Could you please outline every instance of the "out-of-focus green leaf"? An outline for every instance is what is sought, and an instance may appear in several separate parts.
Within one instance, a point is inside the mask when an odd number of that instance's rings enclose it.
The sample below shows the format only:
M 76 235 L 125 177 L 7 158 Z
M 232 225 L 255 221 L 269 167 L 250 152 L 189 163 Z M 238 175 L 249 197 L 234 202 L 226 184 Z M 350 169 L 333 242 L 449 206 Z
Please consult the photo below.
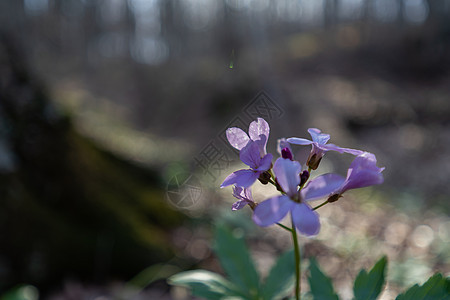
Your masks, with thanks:
M 139 273 L 133 278 L 127 282 L 127 286 L 133 287 L 135 289 L 143 289 L 147 286 L 153 282 L 157 280 L 166 278 L 175 274 L 181 271 L 180 268 L 173 265 L 167 264 L 155 264 L 148 267 Z
M 278 259 L 272 268 L 267 278 L 266 278 L 264 286 L 262 288 L 262 296 L 264 300 L 280 299 L 290 294 L 295 284 L 295 260 L 293 251 L 288 251 L 278 258 Z
M 187 287 L 191 289 L 194 296 L 202 297 L 209 300 L 222 299 L 245 299 L 245 298 L 232 283 L 220 275 L 215 273 L 203 270 L 195 270 L 193 271 L 188 271 L 176 274 L 168 278 L 168 283 L 172 285 L 177 285 Z
M 385 268 L 387 264 L 387 258 L 384 256 L 376 263 L 369 273 L 362 269 L 355 280 L 353 289 L 355 298 L 357 300 L 373 300 L 377 298 L 380 293 L 385 282 Z
M 217 226 L 215 236 L 215 241 L 214 250 L 220 261 L 222 267 L 228 275 L 230 280 L 237 286 L 248 293 L 250 299 L 257 299 L 259 291 L 259 277 L 252 260 L 246 245 L 242 237 L 234 236 L 230 230 L 223 226 Z
M 309 282 L 312 296 L 316 300 L 338 300 L 339 298 L 335 292 L 330 278 L 325 275 L 320 269 L 315 259 L 310 259 L 310 265 L 309 269 L 310 271 Z
M 0 296 L 0 300 L 37 300 L 39 297 L 39 293 L 35 286 L 28 285 L 25 285 L 14 288 L 5 294 Z
M 412 299 L 417 300 L 450 300 L 450 278 L 445 278 L 440 274 L 436 274 L 431 277 L 421 286 L 417 284 L 408 289 L 406 292 L 397 296 L 396 300 L 408 300 Z

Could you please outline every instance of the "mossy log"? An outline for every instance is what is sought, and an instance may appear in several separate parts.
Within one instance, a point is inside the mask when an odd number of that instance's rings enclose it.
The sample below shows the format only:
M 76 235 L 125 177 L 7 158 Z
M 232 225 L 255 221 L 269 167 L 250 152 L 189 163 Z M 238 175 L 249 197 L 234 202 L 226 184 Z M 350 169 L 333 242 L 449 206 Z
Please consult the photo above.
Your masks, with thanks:
M 11 41 L 2 36 L 0 46 L 0 264 L 0 290 L 18 283 L 34 284 L 43 289 L 59 283 L 67 277 L 98 282 L 113 278 L 126 279 L 153 263 L 163 261 L 171 257 L 172 251 L 169 237 L 170 229 L 179 224 L 185 218 L 182 214 L 174 210 L 166 203 L 163 184 L 157 170 L 151 170 L 136 165 L 112 154 L 76 132 L 71 124 L 70 117 L 58 115 L 47 96 L 44 88 L 31 74 Z

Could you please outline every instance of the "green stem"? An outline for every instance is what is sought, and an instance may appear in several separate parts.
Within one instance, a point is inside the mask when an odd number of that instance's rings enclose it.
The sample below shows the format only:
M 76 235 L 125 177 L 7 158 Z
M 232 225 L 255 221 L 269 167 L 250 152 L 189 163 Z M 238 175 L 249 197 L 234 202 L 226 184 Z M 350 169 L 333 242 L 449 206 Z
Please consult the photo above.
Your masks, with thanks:
M 280 226 L 282 228 L 290 232 L 292 232 L 292 229 L 280 223 L 276 223 L 276 225 Z
M 271 177 L 269 180 L 270 183 L 276 187 L 277 187 L 277 185 L 275 181 L 275 177 L 272 171 L 272 169 L 269 169 L 268 171 Z
M 271 179 L 269 179 L 269 182 L 276 187 L 276 183 Z
M 296 300 L 300 300 L 301 294 L 300 296 L 301 288 L 301 283 L 300 278 L 301 270 L 300 249 L 298 244 L 298 240 L 297 233 L 292 217 L 291 216 L 292 222 L 292 228 L 291 232 L 292 234 L 294 247 L 295 257 L 295 265 L 296 277 L 295 292 Z
M 327 204 L 328 202 L 329 204 L 328 200 L 319 205 L 313 208 L 312 210 L 315 210 Z
M 307 181 L 305 182 L 300 186 L 299 190 L 303 189 L 304 185 L 308 182 Z

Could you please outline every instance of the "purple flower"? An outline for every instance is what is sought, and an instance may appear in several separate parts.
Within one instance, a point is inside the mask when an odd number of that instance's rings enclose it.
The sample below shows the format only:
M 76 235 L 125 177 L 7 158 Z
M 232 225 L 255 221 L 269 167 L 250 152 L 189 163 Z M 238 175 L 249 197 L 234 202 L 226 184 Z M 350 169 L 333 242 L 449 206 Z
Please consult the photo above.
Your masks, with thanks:
M 331 193 L 328 201 L 331 202 L 337 201 L 342 195 L 346 191 L 348 190 L 366 187 L 383 183 L 384 179 L 381 173 L 385 168 L 380 168 L 376 166 L 377 161 L 375 155 L 368 152 L 364 152 L 364 153 L 356 157 L 350 166 L 347 173 L 347 177 L 343 179 L 343 177 L 336 174 L 332 184 L 339 186 Z M 340 178 L 336 177 L 339 176 Z
M 328 184 L 334 182 L 334 176 L 328 177 L 323 177 L 318 180 L 313 180 L 303 189 L 299 192 L 300 177 L 299 175 L 302 170 L 300 163 L 289 159 L 280 158 L 276 160 L 273 169 L 278 183 L 285 194 L 267 199 L 256 206 L 254 210 L 253 218 L 254 222 L 260 226 L 269 226 L 278 222 L 282 219 L 290 212 L 295 226 L 301 233 L 309 236 L 316 235 L 320 229 L 320 222 L 317 212 L 313 211 L 307 202 L 330 194 L 338 186 Z
M 309 128 L 308 131 L 312 137 L 312 141 L 307 139 L 301 138 L 292 137 L 287 139 L 287 142 L 298 145 L 312 145 L 312 149 L 307 161 L 307 164 L 311 169 L 316 170 L 324 154 L 328 151 L 336 151 L 340 153 L 349 153 L 355 155 L 359 155 L 363 153 L 363 151 L 354 149 L 340 147 L 333 144 L 327 144 L 331 135 L 322 133 L 319 129 L 315 128 Z
M 249 140 L 246 146 L 241 149 L 240 154 L 240 160 L 250 167 L 250 169 L 244 169 L 234 172 L 227 177 L 221 185 L 221 188 L 234 184 L 241 187 L 246 188 L 252 185 L 259 177 L 262 173 L 270 169 L 273 156 L 270 153 L 265 155 L 261 159 L 259 147 L 257 141 Z
M 253 210 L 256 204 L 253 200 L 253 199 L 251 191 L 251 188 L 244 188 L 236 186 L 234 186 L 233 189 L 233 196 L 238 199 L 232 206 L 232 210 L 239 210 L 248 204 Z
M 232 146 L 238 150 L 242 150 L 246 146 L 250 140 L 254 141 L 258 145 L 261 157 L 267 154 L 266 147 L 270 131 L 270 128 L 268 124 L 265 120 L 261 118 L 257 118 L 257 120 L 252 122 L 249 127 L 249 136 L 241 129 L 236 127 L 228 128 L 226 132 L 227 139 Z
M 259 177 L 263 173 L 271 168 L 272 154 L 266 154 L 266 146 L 270 131 L 268 123 L 263 118 L 258 118 L 257 120 L 252 122 L 249 127 L 249 136 L 242 129 L 234 127 L 227 129 L 226 134 L 228 140 L 232 146 L 240 151 L 240 160 L 250 167 L 250 169 L 239 170 L 229 175 L 221 185 L 221 188 L 233 184 L 245 188 L 251 186 Z

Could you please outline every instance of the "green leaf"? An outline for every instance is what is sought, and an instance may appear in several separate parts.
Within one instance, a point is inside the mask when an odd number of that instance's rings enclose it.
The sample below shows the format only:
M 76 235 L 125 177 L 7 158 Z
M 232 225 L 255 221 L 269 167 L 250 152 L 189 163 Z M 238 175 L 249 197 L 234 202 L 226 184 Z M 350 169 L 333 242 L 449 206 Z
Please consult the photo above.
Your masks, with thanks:
M 397 296 L 396 300 L 407 300 L 411 299 L 418 300 L 450 300 L 450 277 L 445 278 L 440 274 L 436 274 L 431 277 L 421 286 L 417 284 L 408 289 L 406 292 Z
M 338 300 L 339 298 L 335 292 L 330 278 L 325 275 L 320 269 L 316 260 L 314 258 L 310 259 L 310 264 L 309 268 L 310 272 L 309 281 L 311 292 L 314 299 L 319 300 Z
M 132 287 L 137 290 L 143 289 L 147 286 L 154 282 L 154 281 L 167 278 L 181 271 L 181 268 L 168 264 L 155 264 L 146 268 L 139 273 L 133 278 L 129 280 L 126 284 Z
M 271 269 L 269 274 L 262 289 L 262 295 L 264 300 L 280 299 L 291 294 L 293 288 L 295 284 L 295 259 L 293 251 L 288 251 L 278 258 L 278 259 L 274 265 Z
M 385 282 L 385 268 L 387 264 L 387 258 L 384 256 L 376 263 L 369 273 L 362 269 L 355 280 L 353 289 L 355 298 L 357 300 L 373 300 L 377 298 L 380 293 Z
M 214 248 L 215 252 L 219 259 L 222 267 L 229 277 L 230 281 L 241 288 L 241 290 L 246 291 L 251 299 L 257 298 L 259 291 L 259 277 L 252 260 L 246 245 L 242 237 L 235 236 L 230 230 L 223 226 L 217 226 L 215 236 L 216 236 Z
M 187 287 L 191 289 L 194 296 L 202 297 L 204 298 L 213 300 L 218 299 L 245 299 L 233 284 L 220 275 L 215 273 L 203 270 L 195 270 L 193 271 L 188 271 L 179 273 L 168 278 L 168 284 Z

